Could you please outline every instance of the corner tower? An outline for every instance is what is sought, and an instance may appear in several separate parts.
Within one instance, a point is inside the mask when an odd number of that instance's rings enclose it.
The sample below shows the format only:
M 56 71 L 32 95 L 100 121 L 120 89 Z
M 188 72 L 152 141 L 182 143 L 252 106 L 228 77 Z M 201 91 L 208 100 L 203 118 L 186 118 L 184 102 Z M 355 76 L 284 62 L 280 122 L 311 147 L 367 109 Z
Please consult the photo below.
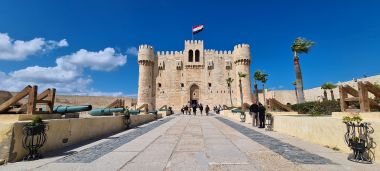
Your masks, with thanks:
M 155 57 L 153 47 L 148 45 L 141 45 L 139 46 L 138 57 L 139 71 L 138 92 L 138 96 L 137 105 L 140 106 L 144 104 L 148 104 L 149 110 L 153 110 L 155 107 L 154 87 L 155 85 L 154 69 L 155 63 Z
M 236 89 L 237 104 L 240 105 L 241 103 L 240 91 L 239 82 L 239 74 L 237 73 L 241 72 L 246 74 L 246 77 L 241 79 L 242 85 L 243 102 L 246 103 L 251 104 L 253 101 L 250 80 L 250 67 L 251 59 L 250 46 L 247 44 L 239 44 L 235 46 L 234 45 L 233 55 L 233 59 L 235 67 Z

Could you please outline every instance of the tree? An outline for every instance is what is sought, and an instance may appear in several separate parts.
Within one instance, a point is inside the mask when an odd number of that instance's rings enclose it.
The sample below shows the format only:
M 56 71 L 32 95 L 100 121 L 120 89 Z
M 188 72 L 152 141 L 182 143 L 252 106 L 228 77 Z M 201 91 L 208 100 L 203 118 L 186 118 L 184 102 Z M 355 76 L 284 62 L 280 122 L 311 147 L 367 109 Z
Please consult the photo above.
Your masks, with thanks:
M 241 107 L 243 110 L 243 99 L 242 86 L 241 79 L 246 77 L 247 74 L 242 72 L 238 72 L 239 80 L 240 95 L 241 99 Z
M 269 75 L 263 72 L 262 73 L 260 79 L 260 80 L 262 83 L 263 98 L 264 99 L 263 103 L 264 101 L 264 105 L 266 105 L 265 89 L 265 85 L 268 80 L 268 78 L 267 78 Z
M 229 78 L 226 79 L 227 84 L 229 89 L 229 93 L 230 97 L 231 107 L 233 106 L 232 98 L 231 89 L 231 85 L 234 80 L 235 79 L 233 79 L 229 77 Z
M 257 81 L 261 81 L 260 80 L 262 76 L 262 72 L 260 70 L 256 70 L 254 73 L 254 77 L 253 75 L 254 81 L 254 94 L 257 105 L 259 101 L 258 92 L 258 88 Z
M 322 89 L 324 90 L 324 94 L 323 92 L 324 96 L 323 101 L 325 101 L 329 98 L 327 98 L 327 94 L 326 90 L 328 89 L 326 85 L 326 83 L 322 85 L 321 88 Z
M 299 62 L 299 58 L 298 54 L 305 53 L 305 54 L 309 52 L 309 50 L 315 43 L 312 41 L 310 41 L 300 37 L 299 37 L 297 38 L 296 38 L 292 46 L 291 45 L 291 49 L 293 53 L 293 60 L 296 77 L 296 83 L 297 95 L 297 99 L 298 103 L 304 103 L 305 101 L 305 99 L 303 89 L 303 85 L 302 74 Z
M 337 87 L 335 84 L 327 82 L 328 83 L 325 83 L 320 87 L 325 90 L 324 91 L 325 98 L 327 101 L 327 95 L 326 90 L 330 90 L 331 98 L 331 100 L 335 101 L 333 100 L 335 100 L 334 96 L 333 89 Z
M 298 97 L 296 85 L 296 81 L 292 82 L 292 84 L 294 87 L 296 98 L 298 104 Z

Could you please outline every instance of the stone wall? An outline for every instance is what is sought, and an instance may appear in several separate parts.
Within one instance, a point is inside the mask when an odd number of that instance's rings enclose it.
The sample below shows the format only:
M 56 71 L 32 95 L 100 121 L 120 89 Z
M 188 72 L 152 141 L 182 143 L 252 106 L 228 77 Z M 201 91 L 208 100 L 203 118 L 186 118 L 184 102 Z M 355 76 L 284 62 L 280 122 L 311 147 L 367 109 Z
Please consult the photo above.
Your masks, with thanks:
M 85 118 L 61 119 L 45 120 L 48 126 L 47 135 L 47 140 L 44 146 L 40 150 L 41 154 L 42 154 L 62 148 L 80 143 L 84 141 L 119 132 L 125 129 L 124 121 L 122 116 L 101 116 L 97 117 Z M 10 162 L 20 161 L 27 154 L 27 150 L 22 147 L 23 127 L 26 123 L 25 121 L 7 122 L 0 121 L 0 158 Z M 155 120 L 155 116 L 150 114 L 148 115 L 131 115 L 131 126 L 135 126 L 150 122 Z
M 297 103 L 296 95 L 294 90 L 269 90 L 271 91 L 266 91 L 266 98 L 274 98 L 284 104 L 290 103 L 293 104 Z M 319 87 L 314 87 L 316 88 L 306 89 L 304 92 L 306 101 L 320 101 L 324 98 L 323 92 L 324 90 Z M 380 75 L 376 75 L 370 77 L 358 79 L 355 81 L 354 80 L 343 82 L 335 83 L 338 85 L 349 85 L 356 89 L 357 91 L 357 83 L 356 81 L 368 81 L 374 84 L 375 83 L 380 84 Z M 339 88 L 334 88 L 333 91 L 335 99 L 339 99 Z M 329 90 L 327 90 L 328 99 L 331 99 L 331 96 Z M 263 98 L 262 93 L 260 93 L 259 96 L 260 101 L 262 102 Z M 371 94 L 369 97 L 373 97 Z

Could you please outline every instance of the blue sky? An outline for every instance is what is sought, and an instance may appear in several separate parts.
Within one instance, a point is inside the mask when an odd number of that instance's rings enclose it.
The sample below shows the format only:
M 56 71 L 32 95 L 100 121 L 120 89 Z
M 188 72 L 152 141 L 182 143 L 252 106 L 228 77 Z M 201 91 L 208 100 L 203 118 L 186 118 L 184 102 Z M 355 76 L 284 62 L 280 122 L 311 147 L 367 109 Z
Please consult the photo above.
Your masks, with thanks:
M 20 89 L 27 84 L 37 84 L 43 87 L 56 86 L 58 93 L 102 95 L 133 95 L 137 94 L 138 71 L 137 58 L 133 50 L 140 44 L 152 44 L 156 50 L 183 50 L 184 39 L 191 39 L 191 25 L 204 24 L 206 29 L 195 37 L 204 40 L 206 49 L 231 50 L 236 43 L 247 43 L 251 45 L 252 55 L 252 72 L 257 69 L 263 70 L 271 75 L 266 86 L 273 89 L 293 89 L 291 84 L 295 79 L 290 46 L 296 37 L 301 36 L 316 42 L 309 54 L 300 56 L 305 87 L 310 88 L 318 86 L 325 82 L 334 82 L 350 80 L 365 75 L 371 76 L 380 73 L 379 61 L 380 45 L 380 1 L 330 0 L 302 0 L 200 1 L 141 0 L 137 1 L 107 0 L 78 1 L 70 0 L 37 0 L 33 1 L 1 0 L 0 8 L 0 89 L 13 90 Z M 105 59 L 100 61 L 93 58 Z

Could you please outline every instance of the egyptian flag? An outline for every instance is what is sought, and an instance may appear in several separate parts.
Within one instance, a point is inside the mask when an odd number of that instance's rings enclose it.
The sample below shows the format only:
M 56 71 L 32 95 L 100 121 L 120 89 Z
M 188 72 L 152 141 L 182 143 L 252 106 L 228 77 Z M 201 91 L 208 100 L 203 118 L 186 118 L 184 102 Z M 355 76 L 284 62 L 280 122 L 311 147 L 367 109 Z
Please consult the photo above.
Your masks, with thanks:
M 204 25 L 195 25 L 197 26 L 193 26 L 192 29 L 192 34 L 195 35 L 195 34 L 200 32 L 204 29 Z

